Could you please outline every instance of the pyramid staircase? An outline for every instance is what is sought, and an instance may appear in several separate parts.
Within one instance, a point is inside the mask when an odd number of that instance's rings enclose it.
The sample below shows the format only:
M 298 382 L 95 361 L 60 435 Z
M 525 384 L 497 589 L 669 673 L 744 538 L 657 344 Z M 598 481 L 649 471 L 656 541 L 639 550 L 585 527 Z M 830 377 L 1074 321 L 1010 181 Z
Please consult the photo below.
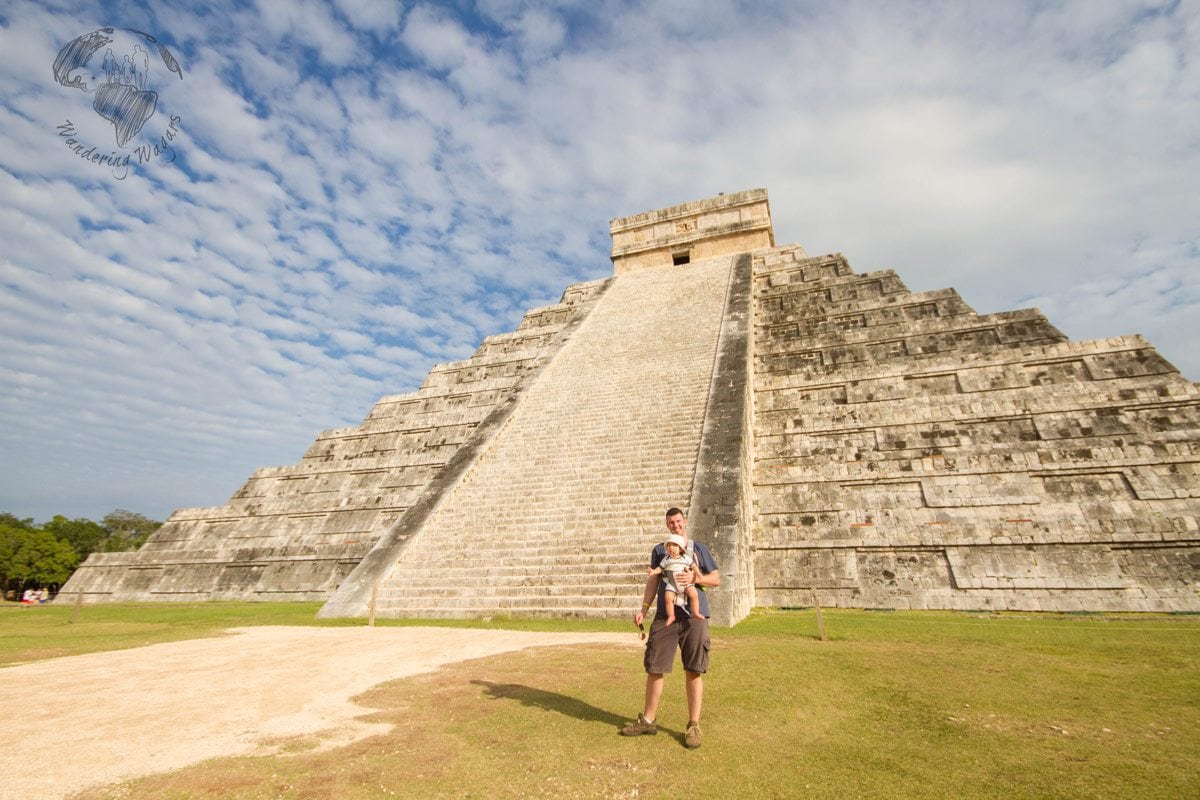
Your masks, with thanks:
M 661 517 L 669 505 L 686 505 L 691 494 L 717 346 L 732 272 L 730 257 L 642 272 L 616 278 L 580 327 L 523 394 L 509 419 L 492 437 L 466 473 L 440 497 L 438 507 L 398 541 L 377 570 L 367 561 L 360 569 L 368 577 L 352 576 L 321 612 L 324 616 L 362 615 L 370 602 L 379 616 L 446 617 L 502 614 L 607 617 L 630 615 L 640 596 L 649 549 L 663 536 Z

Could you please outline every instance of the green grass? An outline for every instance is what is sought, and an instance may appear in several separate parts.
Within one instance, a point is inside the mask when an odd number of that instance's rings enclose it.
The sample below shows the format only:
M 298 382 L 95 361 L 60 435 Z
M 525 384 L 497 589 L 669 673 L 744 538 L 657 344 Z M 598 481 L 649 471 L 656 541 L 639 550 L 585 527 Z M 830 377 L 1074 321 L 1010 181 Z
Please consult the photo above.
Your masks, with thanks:
M 304 738 L 285 743 L 285 755 L 217 759 L 180 771 L 86 792 L 83 798 L 297 798 L 553 797 L 672 798 L 680 796 L 776 798 L 1181 798 L 1200 797 L 1200 618 L 1188 616 L 1082 616 L 826 610 L 829 641 L 818 641 L 812 611 L 759 612 L 735 628 L 714 630 L 712 670 L 706 679 L 705 745 L 695 752 L 681 747 L 686 715 L 681 674 L 669 675 L 658 736 L 624 740 L 615 731 L 639 709 L 643 683 L 639 650 L 609 646 L 541 648 L 453 665 L 434 673 L 384 684 L 358 698 L 374 719 L 394 724 L 392 732 L 327 752 Z M 316 606 L 216 604 L 187 607 L 86 607 L 78 624 L 48 613 L 40 624 L 22 616 L 56 608 L 0 613 L 0 633 L 42 631 L 42 650 L 79 646 L 85 627 L 126 626 L 124 633 L 96 636 L 127 647 L 127 638 L 211 635 L 227 624 L 312 624 Z M 527 629 L 602 629 L 633 630 L 628 624 L 592 626 L 545 621 L 519 624 Z

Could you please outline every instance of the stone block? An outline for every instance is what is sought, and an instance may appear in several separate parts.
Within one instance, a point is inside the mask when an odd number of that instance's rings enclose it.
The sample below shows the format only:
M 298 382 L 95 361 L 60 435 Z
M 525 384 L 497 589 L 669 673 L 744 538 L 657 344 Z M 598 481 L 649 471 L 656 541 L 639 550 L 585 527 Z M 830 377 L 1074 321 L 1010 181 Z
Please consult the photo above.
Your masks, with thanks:
M 926 477 L 920 480 L 921 491 L 925 504 L 932 508 L 1022 505 L 1040 504 L 1043 496 L 1034 490 L 1034 481 L 1027 475 L 1017 474 L 1013 475 Z
M 1021 546 L 968 547 L 946 547 L 946 554 L 956 586 L 961 589 L 1011 588 L 1016 589 L 1123 589 L 1126 585 L 1120 567 L 1110 548 L 1098 545 L 1027 545 Z M 979 578 L 980 566 L 987 577 Z

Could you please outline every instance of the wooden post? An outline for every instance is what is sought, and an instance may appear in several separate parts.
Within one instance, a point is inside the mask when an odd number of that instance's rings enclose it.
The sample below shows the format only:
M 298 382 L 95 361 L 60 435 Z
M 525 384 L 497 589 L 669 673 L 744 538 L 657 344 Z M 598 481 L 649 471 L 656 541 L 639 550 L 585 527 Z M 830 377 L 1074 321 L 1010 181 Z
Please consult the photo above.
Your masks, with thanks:
M 82 591 L 77 592 L 70 623 L 73 624 L 78 621 L 81 609 L 83 596 Z
M 370 601 L 368 626 L 374 627 L 375 623 L 376 609 L 376 604 L 379 586 L 379 580 L 373 583 Z
M 812 589 L 812 600 L 818 626 L 820 639 L 822 642 L 827 640 L 822 610 L 820 606 L 816 591 Z

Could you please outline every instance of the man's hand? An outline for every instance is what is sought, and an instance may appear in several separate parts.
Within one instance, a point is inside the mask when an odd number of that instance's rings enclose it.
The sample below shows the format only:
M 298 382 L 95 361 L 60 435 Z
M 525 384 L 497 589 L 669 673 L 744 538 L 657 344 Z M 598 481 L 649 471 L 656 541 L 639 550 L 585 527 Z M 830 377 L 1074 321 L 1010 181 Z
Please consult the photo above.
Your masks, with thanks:
M 687 588 L 693 584 L 698 584 L 700 576 L 697 570 L 695 568 L 680 571 L 675 574 L 675 581 L 680 593 L 684 592 Z
M 644 620 L 645 616 L 643 611 L 639 610 L 634 617 L 634 622 L 635 626 L 641 626 Z

